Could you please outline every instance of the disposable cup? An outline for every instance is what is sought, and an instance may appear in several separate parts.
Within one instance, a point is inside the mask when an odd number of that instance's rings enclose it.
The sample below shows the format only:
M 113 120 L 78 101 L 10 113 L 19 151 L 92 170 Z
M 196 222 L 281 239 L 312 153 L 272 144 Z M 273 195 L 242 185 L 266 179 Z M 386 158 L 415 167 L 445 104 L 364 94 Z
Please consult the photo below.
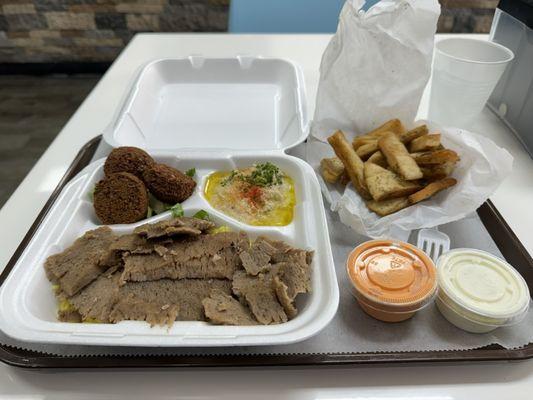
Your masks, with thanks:
M 480 113 L 508 64 L 513 60 L 514 56 L 513 52 L 500 44 L 488 41 L 466 38 L 449 38 L 436 42 L 435 49 L 429 107 L 429 119 L 446 126 L 468 128 L 476 117 Z
M 394 240 L 379 239 L 365 242 L 356 247 L 349 255 L 346 264 L 347 276 L 354 296 L 363 310 L 372 317 L 385 322 L 399 322 L 410 318 L 418 311 L 430 304 L 433 300 L 437 292 L 437 274 L 435 266 L 426 254 L 411 244 Z
M 522 321 L 528 310 L 530 301 L 530 294 L 526 282 L 514 268 L 502 259 L 483 251 L 474 249 L 454 249 L 442 255 L 437 262 L 439 292 L 436 301 L 437 306 L 442 315 L 450 322 L 459 328 L 472 333 L 486 333 L 500 327 L 514 325 Z

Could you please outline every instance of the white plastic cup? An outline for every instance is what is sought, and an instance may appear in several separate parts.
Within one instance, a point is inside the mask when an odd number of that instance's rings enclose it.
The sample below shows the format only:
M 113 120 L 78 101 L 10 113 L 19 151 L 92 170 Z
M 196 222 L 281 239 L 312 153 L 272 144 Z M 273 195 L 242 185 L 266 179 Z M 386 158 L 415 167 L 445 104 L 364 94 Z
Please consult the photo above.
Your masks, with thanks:
M 431 87 L 428 118 L 442 125 L 467 128 L 482 110 L 508 64 L 514 57 L 513 51 L 499 44 L 488 41 L 465 38 L 451 38 L 441 40 L 436 43 L 433 65 L 433 75 Z

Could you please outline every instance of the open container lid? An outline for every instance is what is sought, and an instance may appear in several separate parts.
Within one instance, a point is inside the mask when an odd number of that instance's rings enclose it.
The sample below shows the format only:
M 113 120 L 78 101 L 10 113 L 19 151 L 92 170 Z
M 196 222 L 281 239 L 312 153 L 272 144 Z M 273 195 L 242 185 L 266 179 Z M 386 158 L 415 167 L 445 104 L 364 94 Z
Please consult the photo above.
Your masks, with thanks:
M 299 68 L 293 63 L 287 60 L 245 56 L 230 58 L 205 58 L 198 55 L 182 59 L 163 59 L 150 62 L 138 74 L 113 121 L 104 132 L 104 139 L 111 147 L 134 146 L 147 150 L 184 151 L 201 150 L 205 151 L 218 150 L 244 151 L 255 150 L 267 151 L 288 149 L 304 141 L 308 134 L 308 122 L 303 76 Z

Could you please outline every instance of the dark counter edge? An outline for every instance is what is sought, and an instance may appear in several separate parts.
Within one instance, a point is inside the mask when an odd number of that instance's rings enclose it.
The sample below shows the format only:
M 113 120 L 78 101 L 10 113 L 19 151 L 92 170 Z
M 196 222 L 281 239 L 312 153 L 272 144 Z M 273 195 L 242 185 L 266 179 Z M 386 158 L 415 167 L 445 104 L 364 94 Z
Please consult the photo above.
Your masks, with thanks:
M 472 350 L 448 351 L 363 353 L 297 354 L 263 355 L 188 356 L 62 356 L 31 351 L 0 344 L 0 360 L 9 365 L 26 368 L 129 368 L 194 367 L 285 366 L 315 366 L 350 365 L 400 363 L 483 361 L 500 361 L 521 360 L 533 358 L 533 343 L 518 349 L 509 350 L 497 345 L 492 345 Z M 477 211 L 483 223 L 504 256 L 523 275 L 533 293 L 533 259 L 489 199 Z M 90 162 L 101 140 L 101 135 L 90 140 L 79 152 L 32 225 L 0 276 L 0 285 L 4 282 L 13 267 L 65 185 Z

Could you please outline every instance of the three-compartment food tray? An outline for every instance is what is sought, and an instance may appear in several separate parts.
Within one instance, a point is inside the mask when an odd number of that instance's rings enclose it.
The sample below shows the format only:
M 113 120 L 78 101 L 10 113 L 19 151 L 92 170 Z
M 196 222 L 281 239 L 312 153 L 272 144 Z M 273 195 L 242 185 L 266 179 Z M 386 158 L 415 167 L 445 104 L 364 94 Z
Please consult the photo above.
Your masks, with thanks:
M 103 178 L 104 159 L 94 161 L 65 186 L 0 290 L 0 329 L 10 337 L 29 342 L 87 345 L 140 346 L 154 347 L 237 346 L 284 344 L 301 341 L 315 334 L 327 325 L 336 312 L 339 296 L 324 208 L 317 179 L 311 167 L 300 159 L 285 154 L 284 150 L 302 141 L 307 133 L 307 121 L 303 107 L 301 75 L 297 67 L 287 61 L 267 59 L 189 59 L 161 60 L 150 63 L 142 70 L 114 121 L 103 137 L 111 146 L 136 145 L 147 150 L 156 161 L 184 171 L 194 168 L 197 185 L 193 195 L 181 204 L 186 217 L 202 210 L 207 211 L 217 224 L 248 233 L 251 238 L 265 236 L 285 241 L 295 246 L 316 251 L 312 266 L 311 293 L 299 299 L 298 316 L 285 323 L 275 325 L 233 326 L 216 325 L 195 321 L 177 321 L 170 327 L 153 326 L 141 321 L 125 321 L 115 324 L 67 323 L 56 320 L 56 301 L 42 266 L 48 256 L 62 251 L 84 233 L 100 226 L 90 196 L 96 183 Z M 272 162 L 293 179 L 297 196 L 293 220 L 286 226 L 249 226 L 229 217 L 211 206 L 203 194 L 206 178 L 215 171 L 229 171 L 267 161 Z M 160 214 L 134 224 L 112 225 L 112 231 L 120 234 L 131 233 L 136 226 L 171 218 L 171 211 Z
M 274 326 L 248 327 L 214 326 L 199 322 L 176 322 L 172 328 L 151 328 L 143 322 L 128 321 L 117 324 L 70 324 L 57 322 L 55 299 L 42 267 L 46 256 L 63 249 L 84 232 L 98 225 L 88 194 L 102 174 L 103 159 L 91 162 L 100 138 L 96 138 L 82 149 L 54 192 L 0 277 L 0 329 L 16 339 L 16 345 L 0 345 L 0 359 L 9 364 L 27 367 L 112 367 L 267 365 L 305 365 L 388 362 L 520 359 L 533 357 L 533 344 L 512 351 L 496 345 L 473 350 L 453 351 L 358 352 L 336 353 L 325 348 L 319 353 L 298 353 L 285 350 L 277 354 L 250 353 L 218 355 L 216 351 L 203 355 L 155 354 L 143 351 L 136 355 L 80 355 L 54 354 L 24 349 L 24 342 L 68 345 L 80 350 L 87 345 L 106 345 L 111 354 L 114 346 L 143 346 L 171 348 L 257 345 L 293 343 L 318 333 L 334 316 L 339 299 L 339 294 L 322 198 L 314 172 L 303 160 L 284 154 L 286 150 L 305 140 L 308 128 L 302 77 L 297 67 L 283 60 L 242 57 L 231 59 L 209 59 L 191 57 L 186 59 L 153 61 L 140 71 L 112 123 L 104 133 L 105 142 L 111 146 L 132 145 L 147 149 L 156 159 L 182 170 L 196 168 L 197 189 L 192 197 L 182 204 L 187 216 L 201 209 L 207 210 L 217 222 L 248 232 L 252 237 L 262 234 L 285 240 L 293 245 L 316 250 L 313 264 L 312 291 L 299 306 L 300 314 L 290 322 Z M 250 227 L 211 209 L 201 192 L 209 172 L 247 166 L 264 160 L 274 162 L 294 179 L 297 199 L 294 222 L 285 227 Z M 490 235 L 506 259 L 523 275 L 531 289 L 533 285 L 533 261 L 501 217 L 489 202 L 477 211 Z M 132 225 L 117 225 L 112 228 L 119 233 L 130 232 L 135 226 L 169 217 L 169 212 Z

